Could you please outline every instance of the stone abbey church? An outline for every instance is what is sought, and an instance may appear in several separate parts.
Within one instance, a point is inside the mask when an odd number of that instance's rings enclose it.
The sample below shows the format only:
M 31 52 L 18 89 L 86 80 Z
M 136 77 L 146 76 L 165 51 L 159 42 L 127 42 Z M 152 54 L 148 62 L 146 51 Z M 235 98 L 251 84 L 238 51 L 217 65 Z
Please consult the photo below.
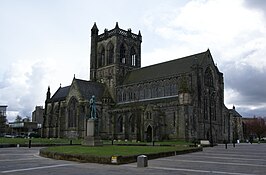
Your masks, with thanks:
M 154 141 L 172 139 L 180 139 L 189 141 L 198 140 L 209 140 L 215 142 L 220 142 L 224 140 L 232 140 L 233 134 L 232 113 L 224 104 L 224 84 L 223 75 L 214 63 L 212 56 L 209 50 L 203 52 L 166 62 L 141 68 L 141 47 L 142 37 L 140 32 L 137 34 L 132 33 L 131 29 L 126 30 L 120 29 L 117 22 L 114 29 L 110 30 L 105 29 L 103 34 L 98 34 L 98 29 L 95 22 L 91 30 L 90 71 L 90 81 L 73 78 L 71 85 L 64 87 L 60 86 L 56 92 L 51 96 L 50 88 L 48 88 L 45 106 L 43 129 L 42 133 L 44 137 L 74 137 L 83 138 L 86 133 L 86 121 L 90 113 L 90 99 L 94 94 L 96 101 L 97 117 L 99 121 L 99 132 L 102 139 L 112 139 L 146 141 Z

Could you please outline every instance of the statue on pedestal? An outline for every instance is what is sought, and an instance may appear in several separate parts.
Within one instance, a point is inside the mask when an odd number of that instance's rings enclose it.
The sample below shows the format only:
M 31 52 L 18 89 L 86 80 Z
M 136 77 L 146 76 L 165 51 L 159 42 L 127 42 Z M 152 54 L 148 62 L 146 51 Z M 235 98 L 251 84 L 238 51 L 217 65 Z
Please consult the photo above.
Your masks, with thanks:
M 90 119 L 96 119 L 96 109 L 95 100 L 95 96 L 93 95 L 90 100 Z
M 96 111 L 95 96 L 93 95 L 90 100 L 89 102 L 90 104 L 90 108 L 89 106 L 90 111 L 87 120 L 86 134 L 85 136 L 82 144 L 84 145 L 91 146 L 102 146 L 102 141 L 100 139 L 99 134 L 99 130 L 98 119 L 96 115 Z

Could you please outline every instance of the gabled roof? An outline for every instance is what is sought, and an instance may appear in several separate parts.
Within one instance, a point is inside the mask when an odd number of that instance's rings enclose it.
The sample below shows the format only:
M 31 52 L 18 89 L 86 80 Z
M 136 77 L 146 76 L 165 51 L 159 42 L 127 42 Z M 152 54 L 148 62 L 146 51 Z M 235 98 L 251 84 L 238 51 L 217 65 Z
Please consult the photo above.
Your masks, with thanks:
M 127 75 L 123 83 L 124 85 L 129 84 L 141 82 L 145 81 L 167 77 L 178 74 L 185 73 L 190 71 L 192 66 L 197 63 L 201 63 L 206 55 L 209 51 L 208 49 L 207 51 L 200 53 L 192 55 L 177 59 L 157 64 L 149 66 L 134 70 Z
M 102 97 L 110 97 L 110 95 L 107 89 L 104 84 L 96 82 L 83 80 L 79 79 L 74 79 L 72 83 L 72 85 L 64 87 L 59 87 L 59 88 L 52 97 L 53 98 L 49 99 L 49 102 L 53 102 L 65 100 L 68 94 L 73 83 L 74 82 L 76 83 L 79 91 L 81 95 L 84 99 L 90 99 L 92 96 L 93 95 L 95 96 L 97 101 L 102 99 Z
M 78 87 L 81 94 L 84 99 L 90 99 L 92 96 L 93 94 L 96 98 L 97 102 L 98 101 L 97 99 L 102 99 L 102 97 L 104 97 L 105 88 L 106 89 L 104 84 L 92 81 L 89 81 L 78 79 L 73 80 L 76 82 Z M 107 94 L 108 96 L 110 95 L 108 94 Z
M 53 98 L 49 99 L 49 101 L 53 101 L 52 102 L 65 100 L 65 99 L 69 92 L 70 88 L 70 86 L 62 87 L 60 86 L 59 88 L 52 97 Z
M 83 98 L 90 100 L 93 94 L 95 96 L 97 101 L 102 99 L 104 97 L 111 97 L 105 85 L 104 84 L 92 81 L 81 80 L 79 79 L 74 78 L 74 79 L 71 85 L 69 86 L 63 87 L 59 87 L 52 97 L 52 98 L 49 99 L 48 102 L 53 102 L 65 100 L 69 93 L 70 89 L 74 82 L 77 84 L 78 90 Z
M 234 117 L 241 117 L 242 119 L 242 116 L 234 109 L 229 109 L 229 113 L 230 111 L 232 113 Z

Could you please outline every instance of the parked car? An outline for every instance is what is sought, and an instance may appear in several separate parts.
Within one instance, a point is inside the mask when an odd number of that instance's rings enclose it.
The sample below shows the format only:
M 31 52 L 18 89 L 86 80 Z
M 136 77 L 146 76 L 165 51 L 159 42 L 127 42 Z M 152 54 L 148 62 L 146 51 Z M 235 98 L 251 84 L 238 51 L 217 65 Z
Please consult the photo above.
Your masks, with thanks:
M 28 137 L 31 138 L 39 138 L 41 136 L 39 134 L 35 133 L 28 133 Z
M 16 136 L 7 134 L 3 136 L 6 138 L 14 138 Z

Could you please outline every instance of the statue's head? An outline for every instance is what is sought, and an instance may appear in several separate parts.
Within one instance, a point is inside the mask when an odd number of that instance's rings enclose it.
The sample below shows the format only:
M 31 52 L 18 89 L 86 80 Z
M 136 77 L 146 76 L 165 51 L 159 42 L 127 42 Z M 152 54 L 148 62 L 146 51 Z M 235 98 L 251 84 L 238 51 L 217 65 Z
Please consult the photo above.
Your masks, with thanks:
M 95 97 L 96 96 L 92 95 L 92 99 L 95 99 Z

